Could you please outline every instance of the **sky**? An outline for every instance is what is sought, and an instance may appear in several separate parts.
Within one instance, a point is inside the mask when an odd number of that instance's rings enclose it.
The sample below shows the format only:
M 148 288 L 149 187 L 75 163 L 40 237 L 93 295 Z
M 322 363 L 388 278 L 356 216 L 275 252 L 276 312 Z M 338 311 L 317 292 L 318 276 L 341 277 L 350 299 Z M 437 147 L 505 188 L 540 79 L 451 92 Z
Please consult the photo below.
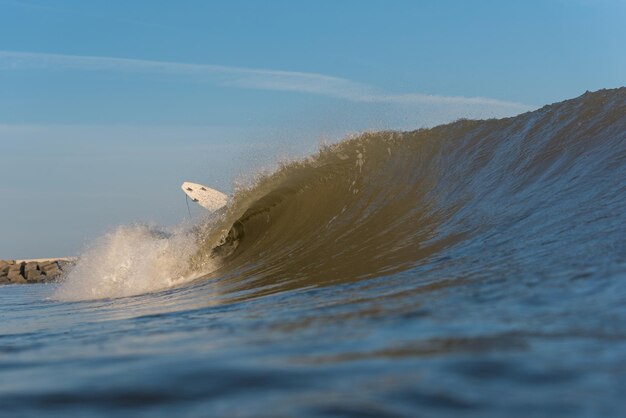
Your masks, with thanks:
M 121 224 L 144 223 L 175 226 L 189 216 L 180 185 L 185 180 L 203 183 L 227 192 L 279 160 L 313 152 L 321 142 L 338 140 L 348 133 L 379 129 L 417 129 L 462 118 L 482 118 L 514 115 L 601 88 L 626 85 L 626 0 L 426 1 L 224 1 L 182 0 L 177 2 L 154 0 L 0 0 L 0 259 L 75 256 L 93 239 Z M 192 216 L 199 216 L 202 210 L 192 207 Z

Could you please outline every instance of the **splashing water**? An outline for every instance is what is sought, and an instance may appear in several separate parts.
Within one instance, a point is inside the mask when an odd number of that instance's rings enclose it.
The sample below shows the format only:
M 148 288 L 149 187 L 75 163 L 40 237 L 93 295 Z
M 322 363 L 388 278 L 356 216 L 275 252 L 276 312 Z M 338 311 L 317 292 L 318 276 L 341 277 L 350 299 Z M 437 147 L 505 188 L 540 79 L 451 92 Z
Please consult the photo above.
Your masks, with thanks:
M 120 226 L 98 240 L 81 256 L 78 262 L 58 288 L 54 296 L 61 300 L 77 300 L 126 297 L 167 288 L 192 281 L 198 275 L 190 269 L 189 260 L 197 249 L 196 236 L 193 232 L 179 227 L 171 231 L 145 225 Z M 204 263 L 203 273 L 210 272 L 215 266 Z

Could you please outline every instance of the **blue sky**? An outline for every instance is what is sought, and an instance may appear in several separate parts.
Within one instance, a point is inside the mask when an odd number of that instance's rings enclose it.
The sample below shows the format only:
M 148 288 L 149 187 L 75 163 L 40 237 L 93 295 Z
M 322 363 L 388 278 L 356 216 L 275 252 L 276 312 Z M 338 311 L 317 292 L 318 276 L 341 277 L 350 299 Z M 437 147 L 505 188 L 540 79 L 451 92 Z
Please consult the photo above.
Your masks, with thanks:
M 77 253 L 86 242 L 118 224 L 144 221 L 175 225 L 188 213 L 178 186 L 184 180 L 203 182 L 229 191 L 235 180 L 245 178 L 278 158 L 309 152 L 321 140 L 364 129 L 411 129 L 465 117 L 487 117 L 511 115 L 593 90 L 626 84 L 626 1 L 618 0 L 469 1 L 222 1 L 0 0 L 0 231 L 0 258 L 58 256 Z

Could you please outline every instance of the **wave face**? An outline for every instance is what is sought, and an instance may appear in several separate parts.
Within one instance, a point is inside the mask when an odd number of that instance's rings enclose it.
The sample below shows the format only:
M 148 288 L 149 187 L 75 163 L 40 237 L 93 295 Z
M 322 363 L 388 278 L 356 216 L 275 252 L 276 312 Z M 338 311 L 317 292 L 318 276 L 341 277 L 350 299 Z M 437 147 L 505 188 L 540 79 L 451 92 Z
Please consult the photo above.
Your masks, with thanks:
M 603 233 L 603 240 L 592 243 L 608 249 L 617 247 L 623 227 L 626 132 L 626 89 L 585 94 L 579 98 L 506 119 L 479 121 L 462 120 L 443 126 L 409 132 L 386 132 L 366 133 L 323 148 L 314 156 L 284 165 L 249 188 L 237 192 L 227 214 L 204 236 L 199 258 L 219 257 L 223 265 L 209 276 L 224 278 L 236 288 L 259 293 L 312 286 L 323 286 L 383 276 L 413 269 L 458 268 L 464 275 L 485 273 L 485 269 L 540 271 L 555 271 L 575 265 L 590 238 Z M 230 232 L 221 245 L 214 244 L 225 229 Z M 463 257 L 452 255 L 464 249 Z
M 368 132 L 325 147 L 311 157 L 286 164 L 236 192 L 225 211 L 199 223 L 166 231 L 143 226 L 121 227 L 93 245 L 50 301 L 48 287 L 7 285 L 0 294 L 0 356 L 9 353 L 11 358 L 0 365 L 0 406 L 13 416 L 70 415 L 79 410 L 83 416 L 137 415 L 218 416 L 369 416 L 488 417 L 519 416 L 521 410 L 540 417 L 622 416 L 624 408 L 626 328 L 626 88 L 596 92 L 504 120 L 464 121 L 412 132 Z

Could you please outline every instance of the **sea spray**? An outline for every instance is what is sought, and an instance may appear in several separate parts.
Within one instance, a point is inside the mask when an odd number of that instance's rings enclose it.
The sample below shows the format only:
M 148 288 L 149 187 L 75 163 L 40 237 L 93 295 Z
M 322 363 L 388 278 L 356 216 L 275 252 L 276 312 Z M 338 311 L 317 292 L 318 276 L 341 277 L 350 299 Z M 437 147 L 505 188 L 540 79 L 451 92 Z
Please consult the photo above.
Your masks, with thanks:
M 163 289 L 189 282 L 198 276 L 198 271 L 191 267 L 190 260 L 197 248 L 197 233 L 193 229 L 179 226 L 171 230 L 147 225 L 121 226 L 93 242 L 81 256 L 76 266 L 61 283 L 55 293 L 55 299 L 66 300 L 78 300 L 125 297 Z M 205 273 L 213 268 L 211 261 L 203 260 L 202 265 L 195 265 Z

